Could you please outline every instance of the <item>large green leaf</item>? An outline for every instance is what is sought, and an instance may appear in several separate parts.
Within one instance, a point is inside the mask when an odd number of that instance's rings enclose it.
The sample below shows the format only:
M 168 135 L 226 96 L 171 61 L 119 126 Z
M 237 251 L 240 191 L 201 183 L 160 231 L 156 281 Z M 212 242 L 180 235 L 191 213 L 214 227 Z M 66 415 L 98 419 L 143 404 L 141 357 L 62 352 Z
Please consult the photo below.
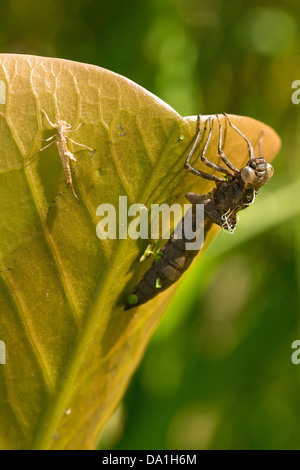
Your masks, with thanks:
M 213 184 L 187 173 L 182 165 L 195 135 L 197 127 L 196 116 L 183 118 L 164 102 L 124 77 L 94 66 L 57 59 L 2 54 L 0 58 L 0 139 L 1 144 L 0 165 L 0 339 L 6 343 L 6 365 L 0 364 L 0 449 L 94 449 L 101 428 L 120 400 L 151 336 L 172 295 L 173 287 L 140 308 L 124 311 L 125 302 L 150 262 L 138 262 L 148 240 L 99 240 L 96 235 L 97 207 L 102 203 L 109 203 L 118 208 L 119 195 L 128 195 L 128 204 L 141 203 L 149 207 L 151 203 L 186 203 L 184 195 L 187 191 L 207 192 Z M 47 144 L 36 139 L 52 137 L 53 132 L 41 111 L 45 110 L 52 122 L 63 120 L 74 126 L 84 123 L 72 137 L 77 142 L 95 149 L 95 154 L 70 144 L 72 151 L 78 150 L 77 162 L 73 162 L 73 184 L 81 202 L 76 200 L 66 181 L 57 148 L 53 145 L 33 158 L 26 157 Z M 276 133 L 267 126 L 252 119 L 233 116 L 232 120 L 249 138 L 257 148 L 261 130 L 265 130 L 264 153 L 269 161 L 279 149 L 280 141 Z M 247 145 L 233 129 L 227 129 L 225 151 L 236 165 L 241 166 L 247 159 Z M 214 121 L 214 135 L 207 156 L 217 161 L 217 125 Z

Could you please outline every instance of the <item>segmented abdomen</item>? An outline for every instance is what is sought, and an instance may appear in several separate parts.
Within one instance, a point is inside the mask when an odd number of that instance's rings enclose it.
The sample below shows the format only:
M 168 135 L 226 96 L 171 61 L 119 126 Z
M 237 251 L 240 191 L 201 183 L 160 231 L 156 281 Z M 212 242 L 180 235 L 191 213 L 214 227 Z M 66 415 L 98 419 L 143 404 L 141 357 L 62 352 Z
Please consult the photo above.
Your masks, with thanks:
M 153 262 L 151 266 L 145 274 L 143 278 L 137 286 L 134 293 L 137 297 L 137 302 L 133 305 L 127 305 L 127 309 L 144 303 L 153 298 L 176 282 L 183 274 L 188 269 L 199 250 L 186 250 L 186 243 L 189 243 L 193 240 L 187 240 L 182 234 L 182 238 L 176 238 L 173 232 L 170 238 L 161 250 L 162 257 L 156 261 Z M 206 233 L 212 222 L 205 220 L 204 233 Z M 184 231 L 184 217 L 182 223 L 182 228 Z

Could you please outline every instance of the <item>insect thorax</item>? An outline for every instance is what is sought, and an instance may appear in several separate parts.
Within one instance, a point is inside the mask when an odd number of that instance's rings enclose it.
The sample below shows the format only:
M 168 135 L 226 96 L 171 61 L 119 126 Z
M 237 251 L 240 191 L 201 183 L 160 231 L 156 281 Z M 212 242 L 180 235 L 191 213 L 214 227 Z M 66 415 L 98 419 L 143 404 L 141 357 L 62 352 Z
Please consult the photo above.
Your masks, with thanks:
M 253 202 L 258 190 L 250 189 L 246 189 L 242 180 L 237 175 L 233 180 L 226 182 L 218 183 L 211 193 L 211 200 L 215 207 L 216 212 L 219 214 L 219 219 L 217 223 L 224 229 L 233 232 L 237 223 L 237 218 L 236 213 L 248 207 Z
M 216 207 L 219 211 L 223 213 L 230 209 L 234 209 L 236 207 L 240 207 L 240 211 L 252 202 L 253 196 L 253 189 L 246 189 L 243 183 L 240 178 L 237 177 L 230 181 L 221 183 L 217 183 L 216 187 L 211 191 L 211 197 Z

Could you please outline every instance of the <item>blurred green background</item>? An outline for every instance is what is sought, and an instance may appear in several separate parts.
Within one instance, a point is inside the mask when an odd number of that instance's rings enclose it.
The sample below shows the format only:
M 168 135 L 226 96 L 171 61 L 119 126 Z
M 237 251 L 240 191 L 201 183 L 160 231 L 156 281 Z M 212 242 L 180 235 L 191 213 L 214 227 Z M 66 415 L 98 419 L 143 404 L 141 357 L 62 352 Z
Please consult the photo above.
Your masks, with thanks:
M 273 1 L 246 0 L 242 1 L 208 0 L 133 0 L 129 2 L 96 0 L 8 0 L 3 2 L 0 18 L 0 43 L 2 52 L 58 57 L 99 65 L 126 76 L 166 101 L 182 115 L 228 113 L 251 116 L 272 126 L 282 138 L 282 150 L 274 161 L 275 175 L 269 184 L 263 189 L 254 205 L 243 213 L 234 236 L 222 232 L 190 271 L 179 288 L 175 298 L 153 339 L 121 405 L 105 428 L 98 447 L 102 449 L 299 449 L 300 423 L 299 379 L 300 366 L 291 363 L 292 341 L 299 339 L 300 209 L 300 107 L 291 103 L 292 82 L 300 78 L 300 33 L 299 22 L 300 6 L 297 0 Z

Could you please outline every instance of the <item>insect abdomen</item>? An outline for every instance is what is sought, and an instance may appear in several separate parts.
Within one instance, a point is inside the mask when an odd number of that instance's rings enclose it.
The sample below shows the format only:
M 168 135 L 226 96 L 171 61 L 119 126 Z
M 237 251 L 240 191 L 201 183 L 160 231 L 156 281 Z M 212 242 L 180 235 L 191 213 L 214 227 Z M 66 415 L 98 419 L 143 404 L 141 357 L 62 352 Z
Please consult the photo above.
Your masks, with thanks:
M 133 305 L 128 305 L 127 308 L 142 304 L 151 299 L 177 281 L 188 268 L 197 254 L 199 250 L 185 251 L 185 243 L 188 241 L 184 238 L 180 239 L 174 237 L 174 233 L 173 233 L 165 246 L 161 249 L 162 257 L 156 261 L 154 261 L 152 265 L 145 274 L 143 278 L 135 289 L 135 294 L 137 297 L 137 302 Z

